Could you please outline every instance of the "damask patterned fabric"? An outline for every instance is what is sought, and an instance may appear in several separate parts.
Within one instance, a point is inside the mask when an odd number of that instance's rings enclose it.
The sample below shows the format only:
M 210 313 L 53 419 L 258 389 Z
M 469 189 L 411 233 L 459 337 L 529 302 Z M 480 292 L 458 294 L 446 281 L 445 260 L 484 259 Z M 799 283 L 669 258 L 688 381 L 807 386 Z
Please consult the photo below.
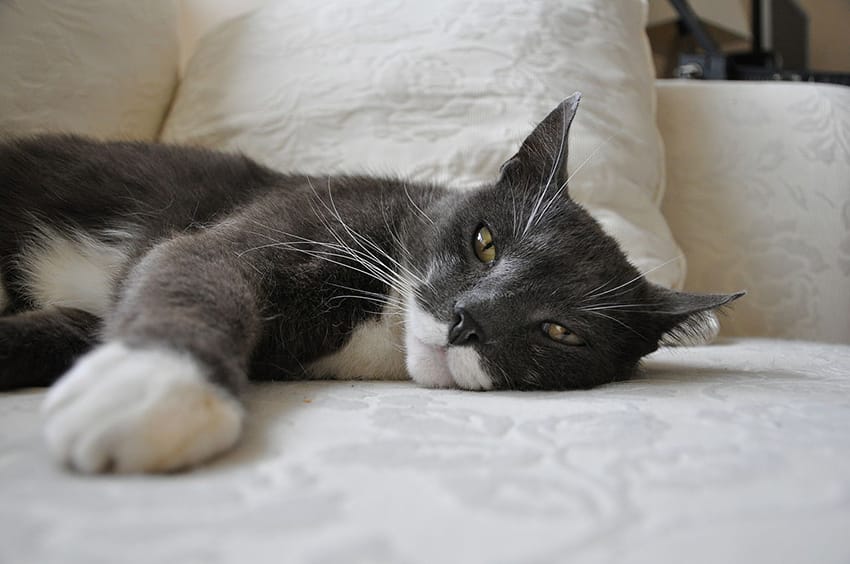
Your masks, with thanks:
M 0 394 L 0 562 L 75 564 L 176 562 L 187 563 L 531 563 L 847 563 L 850 554 L 850 346 L 775 340 L 722 340 L 711 347 L 663 350 L 648 358 L 643 378 L 587 391 L 557 393 L 473 392 L 422 389 L 399 382 L 318 382 L 257 385 L 248 390 L 249 423 L 244 444 L 214 464 L 186 474 L 138 477 L 81 477 L 56 468 L 43 446 L 39 409 L 42 391 Z M 660 123 L 666 139 L 670 182 L 664 209 L 691 263 L 690 288 L 751 291 L 723 320 L 726 331 L 847 341 L 850 258 L 850 156 L 848 90 L 814 85 L 660 85 Z M 615 114 L 637 97 L 644 116 L 654 115 L 642 78 L 627 77 L 643 47 L 621 48 L 630 39 L 608 7 L 625 3 L 575 3 L 589 8 L 553 21 L 552 27 L 581 42 L 604 37 L 591 47 L 624 65 L 601 63 L 596 54 L 555 47 L 566 68 L 578 68 L 586 74 L 547 77 L 545 91 L 508 66 L 502 77 L 518 87 L 501 98 L 483 87 L 480 94 L 490 105 L 526 111 L 514 121 L 494 121 L 462 102 L 479 97 L 479 91 L 460 92 L 458 106 L 440 106 L 439 87 L 455 88 L 455 66 L 422 66 L 401 58 L 368 68 L 383 90 L 363 116 L 339 111 L 364 100 L 356 84 L 364 71 L 333 66 L 349 87 L 313 84 L 306 69 L 278 67 L 280 61 L 263 58 L 262 42 L 281 21 L 248 19 L 216 34 L 224 47 L 203 46 L 190 74 L 208 68 L 215 81 L 186 83 L 170 136 L 246 150 L 281 166 L 321 161 L 278 129 L 289 120 L 318 138 L 338 131 L 354 137 L 384 122 L 367 144 L 320 145 L 326 162 L 359 163 L 368 158 L 408 159 L 409 173 L 425 174 L 422 162 L 465 139 L 437 144 L 436 135 L 475 135 L 478 127 L 512 141 L 477 154 L 456 153 L 445 165 L 451 173 L 467 162 L 485 173 L 555 101 L 547 92 L 580 89 L 586 93 L 573 145 L 573 169 L 619 121 Z M 67 119 L 63 127 L 91 126 L 90 133 L 151 136 L 153 110 L 125 112 L 113 103 L 137 99 L 122 88 L 149 67 L 128 62 L 106 98 L 72 98 L 73 90 L 40 89 L 39 116 L 0 106 L 0 120 Z M 609 198 L 606 181 L 622 163 L 615 157 L 610 171 L 593 158 L 577 177 L 574 191 Z M 653 187 L 649 201 L 661 199 L 660 155 L 652 143 L 631 154 L 612 142 L 624 159 L 645 158 L 640 185 Z M 0 2 L 0 68 L 8 68 L 6 9 L 37 2 Z M 106 27 L 157 54 L 154 40 L 113 23 Z M 436 109 L 434 130 L 413 127 L 406 113 Z M 390 129 L 419 136 L 390 154 Z M 540 34 L 526 45 L 532 54 L 562 39 Z M 263 72 L 252 76 L 235 61 L 247 52 Z M 341 28 L 358 15 L 338 10 L 327 14 Z M 250 86 L 262 112 L 252 113 L 241 89 Z M 286 79 L 301 88 L 296 99 L 278 89 Z M 501 42 L 513 37 L 502 25 L 486 29 Z M 529 60 L 544 70 L 558 67 L 551 57 Z M 465 43 L 468 57 L 489 59 Z M 235 39 L 238 26 L 249 26 L 251 34 Z M 535 3 L 499 3 L 506 10 Z M 58 48 L 56 43 L 45 42 L 45 57 Z M 633 136 L 652 140 L 652 127 Z M 557 16 L 564 2 L 547 4 Z M 201 112 L 194 102 L 215 101 Z M 436 84 L 424 82 L 426 76 L 446 78 Z M 607 79 L 621 89 L 607 93 Z M 94 61 L 110 53 L 86 53 Z
M 658 209 L 664 188 L 663 150 L 656 125 L 653 71 L 644 30 L 646 3 L 632 0 L 537 0 L 518 2 L 495 0 L 353 0 L 322 4 L 309 0 L 275 0 L 257 12 L 231 21 L 202 39 L 187 68 L 162 139 L 241 151 L 280 169 L 319 173 L 338 172 L 394 173 L 421 180 L 443 179 L 464 188 L 495 179 L 501 164 L 514 153 L 531 128 L 568 95 L 579 89 L 585 94 L 571 136 L 569 168 L 576 172 L 570 190 L 624 247 L 631 260 L 644 272 L 668 263 L 650 274 L 654 281 L 680 287 L 684 277 L 684 262 Z
M 260 385 L 248 390 L 250 417 L 246 442 L 214 465 L 188 474 L 146 477 L 78 477 L 55 468 L 42 445 L 38 413 L 41 391 L 0 395 L 0 562 L 52 564 L 147 563 L 419 563 L 452 562 L 500 564 L 717 562 L 845 564 L 850 558 L 850 346 L 762 340 L 724 341 L 705 348 L 664 350 L 650 357 L 644 378 L 586 391 L 541 393 L 428 390 L 397 382 L 322 382 Z
M 723 335 L 751 335 L 850 343 L 850 88 L 832 85 L 773 83 L 693 83 L 677 81 L 659 81 L 659 122 L 667 148 L 668 188 L 662 209 L 689 262 L 686 287 L 698 291 L 732 291 L 746 288 L 750 295 L 734 304 L 734 313 L 721 320 Z
M 155 140 L 177 84 L 178 55 L 177 34 L 177 6 L 175 0 L 145 0 L 141 2 L 101 0 L 1 0 L 0 8 L 0 135 L 21 135 L 47 131 L 83 134 L 103 138 Z

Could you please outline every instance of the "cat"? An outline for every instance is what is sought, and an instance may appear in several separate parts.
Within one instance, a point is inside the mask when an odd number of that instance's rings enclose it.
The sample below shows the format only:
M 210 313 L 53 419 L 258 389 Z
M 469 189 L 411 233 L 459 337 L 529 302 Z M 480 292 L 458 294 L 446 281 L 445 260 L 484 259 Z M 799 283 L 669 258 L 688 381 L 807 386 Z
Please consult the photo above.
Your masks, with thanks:
M 468 192 L 386 178 L 281 174 L 242 156 L 202 149 L 141 142 L 101 142 L 68 135 L 49 135 L 7 141 L 0 146 L 0 274 L 0 389 L 52 385 L 43 406 L 47 446 L 59 461 L 80 472 L 159 472 L 191 467 L 231 448 L 239 439 L 245 414 L 237 396 L 247 379 L 326 378 L 410 378 L 422 386 L 471 390 L 585 388 L 631 377 L 642 357 L 656 350 L 662 337 L 698 325 L 701 316 L 738 298 L 742 293 L 701 295 L 668 290 L 650 283 L 630 264 L 615 242 L 567 192 L 568 133 L 581 98 L 577 92 L 558 105 L 529 135 L 491 183 Z

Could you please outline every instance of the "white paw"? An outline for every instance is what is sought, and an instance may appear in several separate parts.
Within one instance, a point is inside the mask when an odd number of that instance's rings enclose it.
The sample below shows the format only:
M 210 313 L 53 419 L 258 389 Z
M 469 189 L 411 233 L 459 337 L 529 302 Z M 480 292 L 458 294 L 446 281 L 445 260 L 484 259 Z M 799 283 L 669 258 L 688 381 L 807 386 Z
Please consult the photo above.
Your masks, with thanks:
M 194 465 L 230 448 L 237 440 L 241 432 L 243 411 L 237 400 L 224 390 L 206 380 L 202 366 L 189 355 L 165 348 L 133 349 L 117 341 L 99 347 L 83 357 L 49 391 L 42 410 L 46 418 L 45 434 L 48 446 L 57 459 L 77 470 L 88 473 L 111 471 L 126 473 L 168 471 Z

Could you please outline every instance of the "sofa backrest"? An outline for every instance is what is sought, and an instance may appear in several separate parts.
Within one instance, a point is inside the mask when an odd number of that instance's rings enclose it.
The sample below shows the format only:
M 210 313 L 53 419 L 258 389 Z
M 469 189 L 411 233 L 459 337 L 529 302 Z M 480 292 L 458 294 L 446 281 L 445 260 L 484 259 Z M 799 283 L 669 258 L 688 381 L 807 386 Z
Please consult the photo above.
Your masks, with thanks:
M 177 7 L 175 0 L 145 0 L 141 2 L 94 0 L 26 0 L 0 2 L 0 74 L 3 86 L 0 90 L 0 135 L 20 135 L 46 131 L 69 131 L 104 138 L 156 139 L 178 80 Z

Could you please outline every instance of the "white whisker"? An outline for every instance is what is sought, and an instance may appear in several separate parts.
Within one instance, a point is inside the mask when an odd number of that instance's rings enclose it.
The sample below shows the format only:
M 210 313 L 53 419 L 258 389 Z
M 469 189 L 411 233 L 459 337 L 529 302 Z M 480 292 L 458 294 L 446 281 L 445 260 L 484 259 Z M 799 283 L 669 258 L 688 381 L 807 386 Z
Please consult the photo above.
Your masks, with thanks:
M 596 298 L 610 293 L 630 285 L 651 273 L 681 258 L 680 254 L 647 271 L 642 273 L 628 281 L 614 288 L 591 295 L 586 295 L 586 301 L 590 299 Z
M 346 243 L 333 228 L 327 220 L 311 205 L 316 216 L 330 234 L 346 252 L 350 253 L 353 260 L 363 263 L 364 267 L 378 270 L 396 282 L 387 284 L 392 288 L 399 289 L 399 285 L 403 287 L 409 287 L 413 293 L 419 295 L 417 291 L 409 281 L 398 272 L 389 267 L 364 245 L 362 241 L 366 242 L 373 248 L 388 258 L 399 264 L 371 240 L 361 235 L 351 228 L 341 217 L 335 205 L 330 188 L 330 176 L 328 180 L 328 195 L 331 204 L 330 208 L 319 196 L 308 176 L 307 181 L 316 199 L 336 220 L 345 231 L 362 250 L 355 249 Z M 409 276 L 413 274 L 408 271 Z
M 642 334 L 635 330 L 627 324 L 616 318 L 596 311 L 592 311 L 591 313 L 608 319 L 618 324 L 627 329 L 644 340 L 647 340 Z
M 403 189 L 408 200 L 419 214 L 427 220 L 433 225 L 435 223 L 416 203 L 411 197 L 407 188 L 407 183 L 402 183 Z
M 378 301 L 388 306 L 394 306 L 403 311 L 406 307 L 405 302 L 401 299 L 391 295 L 374 292 L 337 284 L 329 284 L 332 286 L 345 290 L 358 293 L 358 295 L 341 295 L 335 296 L 330 299 L 340 299 L 350 297 L 367 298 L 376 301 Z
M 342 227 L 361 249 L 367 253 L 371 259 L 382 265 L 387 271 L 387 273 L 398 278 L 400 282 L 409 282 L 398 273 L 389 268 L 363 244 L 367 244 L 373 249 L 388 259 L 407 274 L 411 278 L 421 283 L 425 282 L 418 276 L 402 265 L 370 239 L 348 226 L 339 213 L 334 202 L 330 186 L 330 177 L 328 177 L 328 195 L 331 207 L 329 208 Z
M 639 308 L 659 306 L 664 304 L 660 302 L 655 302 L 651 303 L 623 304 L 615 303 L 595 304 L 590 306 L 578 308 L 581 311 L 610 310 L 635 311 L 644 311 Z
M 532 210 L 523 232 L 523 236 L 527 233 L 535 219 L 538 210 L 544 199 L 553 178 L 559 169 L 564 152 L 564 146 L 567 136 L 567 114 L 562 112 L 562 134 L 558 152 L 548 179 L 541 192 L 539 197 Z
M 595 155 L 618 134 L 615 133 L 608 136 L 605 140 L 601 141 L 573 172 L 568 175 L 568 177 L 549 201 L 545 207 L 540 213 L 535 221 L 535 225 L 542 218 L 554 202 L 556 202 L 562 193 L 567 187 L 572 179 Z
M 363 274 L 377 280 L 406 295 L 407 287 L 399 288 L 395 279 L 387 276 L 387 273 L 370 262 L 349 253 L 350 249 L 329 243 L 307 239 L 296 235 L 291 235 L 301 241 L 281 241 L 263 245 L 237 253 L 238 257 L 254 250 L 272 247 L 276 247 L 297 252 L 347 268 Z M 307 244 L 330 249 L 337 252 L 324 251 L 303 248 L 298 246 Z M 340 262 L 342 260 L 350 260 L 363 268 L 359 268 Z

